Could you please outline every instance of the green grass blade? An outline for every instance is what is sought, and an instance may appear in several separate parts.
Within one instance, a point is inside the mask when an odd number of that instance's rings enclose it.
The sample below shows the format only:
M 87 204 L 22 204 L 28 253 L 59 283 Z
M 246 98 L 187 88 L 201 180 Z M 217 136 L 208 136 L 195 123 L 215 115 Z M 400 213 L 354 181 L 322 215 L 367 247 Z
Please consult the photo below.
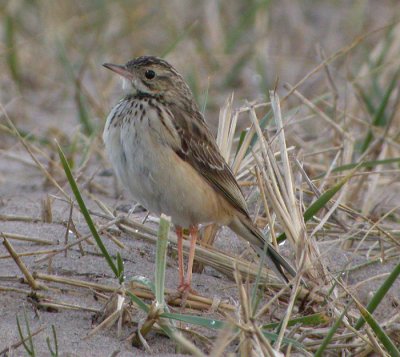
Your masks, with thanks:
M 119 252 L 117 252 L 116 258 L 117 264 L 118 276 L 117 276 L 120 282 L 124 281 L 125 279 L 123 275 L 124 273 L 124 263 L 122 258 Z
M 226 327 L 229 325 L 225 322 L 220 320 L 214 319 L 210 319 L 198 316 L 188 315 L 175 313 L 171 313 L 165 312 L 160 315 L 161 317 L 175 320 L 180 321 L 194 325 L 205 327 L 209 329 L 221 329 Z
M 329 322 L 329 319 L 325 314 L 321 313 L 318 313 L 314 314 L 289 320 L 287 327 L 293 326 L 297 324 L 300 324 L 304 326 L 316 326 L 325 324 Z M 266 324 L 262 326 L 262 329 L 274 329 L 276 328 L 281 324 L 277 322 L 278 323 L 272 323 Z
M 23 309 L 24 314 L 24 318 L 27 332 L 27 338 L 25 339 L 20 322 L 18 316 L 16 316 L 17 325 L 18 333 L 20 337 L 22 343 L 28 355 L 33 357 L 36 355 L 33 343 L 32 336 L 30 329 L 29 323 L 26 312 L 25 305 Z M 26 340 L 29 344 L 29 347 L 26 342 Z
M 81 92 L 81 91 L 78 85 L 76 85 L 76 90 L 75 99 L 78 110 L 78 114 L 79 122 L 81 123 L 83 130 L 84 133 L 89 136 L 93 134 L 95 130 L 91 118 L 85 98 Z
M 161 215 L 158 233 L 157 247 L 156 254 L 156 260 L 155 283 L 155 294 L 157 303 L 164 306 L 165 277 L 166 261 L 167 248 L 169 233 L 171 223 L 170 218 L 164 215 Z
M 308 208 L 304 213 L 304 221 L 306 222 L 309 220 L 323 208 L 324 208 L 329 201 L 344 185 L 348 180 L 348 179 L 344 180 L 343 180 L 326 191 L 312 204 L 308 207 Z
M 238 153 L 243 143 L 245 137 L 247 133 L 248 132 L 244 130 L 242 131 L 241 132 L 239 137 L 239 141 L 236 149 L 235 155 L 234 156 L 236 160 L 236 158 Z
M 262 269 L 264 266 L 265 262 L 265 258 L 267 254 L 268 245 L 267 242 L 264 246 L 264 250 L 260 260 L 259 262 L 259 266 L 257 275 L 254 284 L 251 295 L 251 307 L 253 311 L 253 315 L 256 312 L 258 305 L 260 301 L 260 291 L 259 287 L 261 276 Z M 270 237 L 265 237 L 268 238 Z
M 356 84 L 354 85 L 360 97 L 364 103 L 369 114 L 372 115 L 376 112 L 376 109 L 370 97 L 367 95 L 365 90 L 360 85 Z
M 315 357 L 323 357 L 325 351 L 328 345 L 332 339 L 337 330 L 340 326 L 344 317 L 352 303 L 352 301 L 350 301 L 346 306 L 345 308 L 339 317 L 335 322 L 328 332 L 314 356 Z
M 397 70 L 395 74 L 394 74 L 378 108 L 373 118 L 372 123 L 373 126 L 377 126 L 384 127 L 387 123 L 387 118 L 385 115 L 385 111 L 392 93 L 397 86 L 400 73 L 400 70 Z M 372 130 L 369 130 L 365 139 L 361 147 L 362 154 L 367 149 L 373 138 Z
M 384 346 L 391 357 L 400 357 L 400 352 L 399 350 L 394 343 L 377 322 L 368 311 L 367 309 L 366 309 L 361 305 L 356 304 L 359 309 L 365 320 L 370 326 L 375 333 L 377 337 L 382 344 Z
M 395 33 L 394 32 L 395 26 L 393 25 L 388 28 L 388 29 L 385 35 L 384 41 L 382 41 L 383 43 L 383 47 L 382 45 L 381 51 L 375 61 L 374 65 L 375 69 L 377 67 L 381 67 L 384 63 L 384 59 L 387 58 L 389 52 L 392 46 L 394 41 L 394 37 Z
M 393 270 L 380 287 L 376 292 L 369 303 L 366 308 L 369 313 L 373 313 L 380 303 L 386 294 L 393 285 L 396 280 L 400 274 L 400 262 Z M 364 325 L 365 319 L 362 317 L 356 322 L 355 329 L 358 330 Z
M 334 173 L 341 172 L 353 169 L 354 168 L 355 168 L 358 164 L 360 168 L 364 168 L 368 167 L 369 168 L 380 165 L 386 165 L 394 163 L 400 163 L 400 157 L 395 157 L 397 158 L 391 158 L 380 160 L 365 161 L 360 164 L 353 163 L 340 166 L 339 166 L 335 168 L 330 172 Z M 322 178 L 325 174 L 324 172 L 313 179 L 318 179 Z
M 312 218 L 313 218 L 316 213 L 326 206 L 329 201 L 347 182 L 354 174 L 357 169 L 362 165 L 360 163 L 353 168 L 353 170 L 338 183 L 331 188 L 324 192 L 315 202 L 311 204 L 303 214 L 304 220 L 306 222 Z M 286 239 L 286 234 L 282 232 L 277 238 L 278 244 Z
M 86 206 L 80 193 L 79 189 L 73 176 L 69 165 L 65 156 L 61 148 L 57 142 L 58 153 L 66 175 L 77 202 L 88 226 L 97 244 L 108 264 L 115 275 L 119 280 L 121 284 L 122 282 L 123 276 L 117 267 L 114 262 L 103 243 L 97 231 Z
M 282 339 L 282 343 L 285 345 L 289 345 L 290 344 L 296 347 L 296 348 L 305 350 L 305 346 L 295 340 L 290 338 L 285 337 Z M 274 342 L 278 339 L 278 335 L 277 334 L 265 331 L 263 331 L 263 334 L 269 341 Z
M 174 313 L 164 313 L 159 316 L 161 317 L 181 321 L 186 323 L 203 327 L 210 329 L 220 329 L 227 328 L 231 325 L 228 323 L 220 320 L 214 319 L 210 319 L 198 316 L 187 315 Z M 303 345 L 292 339 L 284 338 L 283 341 L 286 344 L 291 344 L 297 348 L 304 349 Z M 277 334 L 267 332 L 263 331 L 263 333 L 269 340 L 274 341 L 278 338 Z M 236 332 L 239 328 L 232 327 Z
M 143 311 L 148 314 L 150 310 L 149 306 L 146 304 L 138 297 L 129 291 L 127 291 L 127 294 L 134 303 Z
M 4 24 L 5 44 L 7 50 L 6 53 L 6 60 L 11 76 L 18 86 L 22 85 L 21 84 L 21 78 L 19 68 L 17 50 L 15 31 L 15 18 L 8 14 L 6 17 Z
M 54 342 L 55 350 L 53 351 L 50 341 L 50 338 L 48 337 L 46 338 L 46 342 L 49 350 L 52 357 L 57 357 L 59 356 L 58 351 L 58 344 L 56 332 L 54 325 L 51 325 L 52 329 L 52 333 Z
M 57 44 L 58 56 L 65 69 L 67 79 L 72 79 L 75 89 L 75 101 L 78 113 L 78 119 L 82 126 L 85 133 L 90 136 L 95 132 L 94 128 L 85 98 L 81 90 L 80 85 L 76 77 L 75 70 L 68 57 L 65 49 L 61 41 L 58 41 Z
M 136 276 L 129 278 L 129 282 L 137 282 L 141 284 L 146 286 L 148 288 L 155 294 L 156 288 L 155 290 L 155 285 L 151 280 L 146 277 L 142 276 Z

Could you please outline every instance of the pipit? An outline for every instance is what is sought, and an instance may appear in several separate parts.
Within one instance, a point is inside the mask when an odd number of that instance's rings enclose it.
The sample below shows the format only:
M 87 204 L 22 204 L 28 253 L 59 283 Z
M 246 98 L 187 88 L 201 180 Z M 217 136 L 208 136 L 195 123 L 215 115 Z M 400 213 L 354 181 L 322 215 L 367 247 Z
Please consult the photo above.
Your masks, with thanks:
M 192 269 L 199 224 L 215 223 L 229 227 L 236 233 L 248 241 L 261 252 L 267 243 L 267 256 L 275 268 L 287 282 L 286 273 L 293 277 L 296 273 L 289 263 L 268 243 L 260 230 L 253 224 L 241 189 L 219 149 L 194 99 L 191 91 L 181 75 L 167 61 L 151 56 L 143 56 L 134 59 L 123 65 L 106 63 L 104 66 L 120 75 L 127 81 L 129 92 L 111 111 L 107 118 L 103 135 L 106 151 L 117 175 L 136 201 L 152 212 L 158 215 L 163 213 L 171 217 L 176 229 L 178 243 L 179 290 L 186 292 L 191 290 Z M 186 279 L 184 275 L 183 250 L 183 228 L 188 228 L 191 236 Z

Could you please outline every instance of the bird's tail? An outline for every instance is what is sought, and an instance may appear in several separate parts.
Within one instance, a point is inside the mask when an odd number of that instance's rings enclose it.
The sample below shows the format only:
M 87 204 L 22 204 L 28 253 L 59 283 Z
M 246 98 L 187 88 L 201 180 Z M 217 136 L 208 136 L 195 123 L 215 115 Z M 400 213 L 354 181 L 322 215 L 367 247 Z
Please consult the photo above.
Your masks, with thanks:
M 267 257 L 271 264 L 270 265 L 274 270 L 278 272 L 283 279 L 287 282 L 289 281 L 287 274 L 288 274 L 292 277 L 296 277 L 296 270 L 288 263 L 286 259 L 279 254 L 271 244 L 267 242 L 264 236 L 260 230 L 256 227 L 254 225 L 248 217 L 242 216 L 235 216 L 229 227 L 237 234 L 248 241 L 252 244 L 259 254 L 263 254 L 264 246 L 267 243 Z

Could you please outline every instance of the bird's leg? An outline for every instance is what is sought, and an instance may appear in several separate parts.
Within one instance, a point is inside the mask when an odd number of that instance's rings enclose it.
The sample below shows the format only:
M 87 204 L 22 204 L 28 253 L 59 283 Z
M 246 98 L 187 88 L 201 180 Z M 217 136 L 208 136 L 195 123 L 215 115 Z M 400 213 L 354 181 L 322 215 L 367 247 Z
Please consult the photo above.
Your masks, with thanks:
M 183 231 L 182 227 L 178 226 L 177 225 L 175 230 L 177 235 L 178 241 L 177 239 L 178 259 L 179 281 L 179 287 L 184 286 L 184 272 L 183 253 Z
M 194 225 L 189 227 L 191 240 L 190 241 L 190 249 L 189 253 L 188 262 L 187 272 L 186 279 L 185 288 L 191 291 L 191 286 L 192 274 L 193 264 L 195 252 L 196 244 L 198 233 L 198 227 Z

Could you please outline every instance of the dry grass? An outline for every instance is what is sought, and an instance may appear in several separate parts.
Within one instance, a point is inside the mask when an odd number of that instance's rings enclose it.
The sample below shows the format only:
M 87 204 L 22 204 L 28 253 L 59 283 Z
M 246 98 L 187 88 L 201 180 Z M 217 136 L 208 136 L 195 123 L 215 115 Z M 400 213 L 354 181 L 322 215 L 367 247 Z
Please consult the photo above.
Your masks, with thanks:
M 149 285 L 136 282 L 119 284 L 117 278 L 101 284 L 93 274 L 69 276 L 60 269 L 60 257 L 100 256 L 76 203 L 57 153 L 56 139 L 64 151 L 97 230 L 114 260 L 118 252 L 128 261 L 132 254 L 132 243 L 145 242 L 152 247 L 158 242 L 156 228 L 139 215 L 127 218 L 115 209 L 121 189 L 111 176 L 101 140 L 102 125 L 107 112 L 119 96 L 114 78 L 100 68 L 103 62 L 122 62 L 144 53 L 165 56 L 183 73 L 216 133 L 218 145 L 246 193 L 255 223 L 267 229 L 273 243 L 287 254 L 300 272 L 287 288 L 260 261 L 248 247 L 238 256 L 228 251 L 229 245 L 214 247 L 217 227 L 207 227 L 196 253 L 197 270 L 219 271 L 235 290 L 224 302 L 215 294 L 187 297 L 185 311 L 179 308 L 183 301 L 167 288 L 165 296 L 168 306 L 183 317 L 179 324 L 155 315 L 149 327 L 163 335 L 171 327 L 172 348 L 199 356 L 222 356 L 230 352 L 240 356 L 284 355 L 390 355 L 390 342 L 400 345 L 399 223 L 399 170 L 400 154 L 399 129 L 400 27 L 392 18 L 399 13 L 397 2 L 385 1 L 378 6 L 361 2 L 354 6 L 324 2 L 309 4 L 307 9 L 288 1 L 278 4 L 256 0 L 248 2 L 132 2 L 43 2 L 11 1 L 0 8 L 3 42 L 0 50 L 1 88 L 7 88 L 0 93 L 0 185 L 0 235 L 5 247 L 0 250 L 0 290 L 11 299 L 27 298 L 33 311 L 72 311 L 105 313 L 97 307 L 69 300 L 92 292 L 103 305 L 117 294 L 125 296 L 123 306 L 109 308 L 104 325 L 118 347 L 122 325 L 130 334 L 143 328 L 144 314 L 126 295 L 131 292 L 147 304 L 155 299 Z M 165 353 L 157 344 L 164 344 L 159 333 L 149 339 L 137 333 L 135 337 L 147 351 Z M 17 205 L 20 189 L 41 212 Z M 1 354 L 21 346 L 18 338 L 0 343 Z M 381 288 L 382 301 L 370 298 L 390 275 L 389 292 Z M 186 312 L 203 318 L 201 327 L 188 323 Z M 12 259 L 20 271 L 12 276 L 3 266 Z M 176 251 L 176 237 L 171 233 L 168 251 L 173 258 Z M 45 233 L 54 227 L 65 233 L 50 240 Z M 46 223 L 39 236 L 24 227 Z M 36 329 L 31 333 L 33 344 L 45 329 Z M 33 176 L 34 188 L 29 189 L 25 171 Z M 87 326 L 86 337 L 102 333 Z M 82 356 L 89 353 L 79 341 L 78 345 Z M 371 320 L 364 306 L 376 311 Z M 59 349 L 72 349 L 64 340 Z M 112 326 L 119 321 L 118 334 Z M 213 320 L 220 330 L 215 334 Z M 62 325 L 55 332 L 62 333 Z

